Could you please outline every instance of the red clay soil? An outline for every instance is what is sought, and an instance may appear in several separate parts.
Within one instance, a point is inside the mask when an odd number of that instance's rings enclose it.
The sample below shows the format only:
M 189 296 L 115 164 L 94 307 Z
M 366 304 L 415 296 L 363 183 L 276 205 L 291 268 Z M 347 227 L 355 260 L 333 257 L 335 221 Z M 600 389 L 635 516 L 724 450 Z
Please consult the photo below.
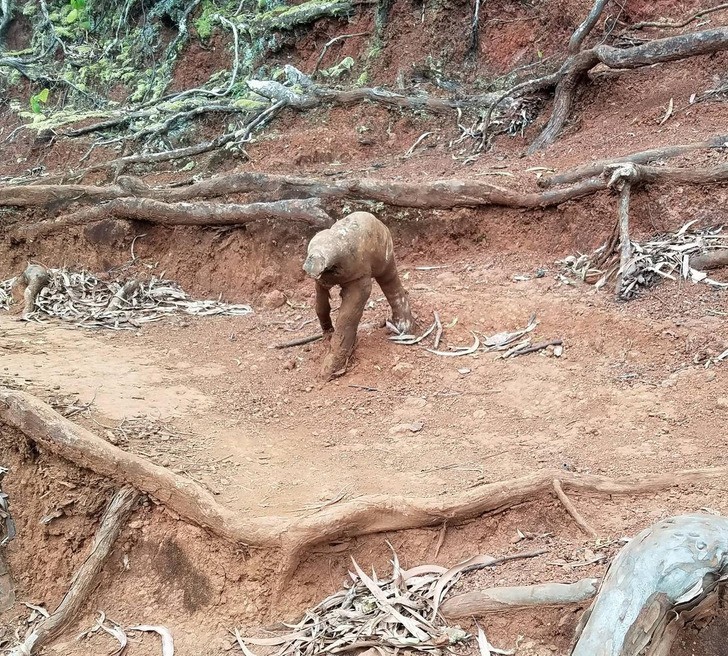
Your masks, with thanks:
M 300 271 L 310 230 L 291 225 L 261 223 L 234 230 L 166 229 L 138 223 L 116 224 L 117 233 L 82 229 L 28 243 L 14 235 L 12 221 L 43 218 L 43 212 L 0 213 L 7 226 L 0 252 L 2 278 L 21 272 L 28 259 L 128 277 L 165 275 L 197 296 L 252 303 L 256 313 L 245 318 L 174 319 L 133 332 L 87 332 L 0 317 L 3 381 L 51 400 L 70 395 L 94 404 L 75 419 L 106 438 L 126 418 L 163 419 L 172 435 L 130 435 L 119 445 L 194 478 L 232 508 L 253 515 L 305 513 L 307 504 L 367 494 L 440 495 L 550 467 L 632 478 L 690 467 L 728 464 L 722 430 L 728 406 L 726 363 L 706 368 L 706 360 L 728 348 L 726 292 L 668 281 L 629 303 L 616 303 L 609 293 L 560 282 L 556 258 L 597 247 L 613 229 L 617 199 L 606 192 L 546 210 L 469 209 L 431 211 L 373 207 L 393 231 L 400 268 L 422 326 L 438 311 L 446 325 L 447 344 L 470 344 L 472 330 L 488 334 L 523 327 L 533 312 L 539 318 L 536 339 L 562 338 L 566 347 L 561 359 L 542 353 L 505 361 L 487 353 L 445 360 L 418 347 L 395 346 L 379 326 L 388 311 L 376 285 L 349 374 L 321 389 L 314 380 L 323 352 L 320 343 L 279 352 L 269 346 L 316 331 L 312 287 Z M 113 639 L 103 635 L 75 642 L 101 609 L 122 624 L 164 624 L 173 630 L 179 654 L 220 655 L 232 646 L 231 628 L 253 630 L 294 616 L 343 585 L 352 555 L 364 567 L 387 572 L 390 541 L 406 566 L 432 562 L 449 565 L 480 552 L 496 555 L 546 547 L 546 555 L 467 576 L 456 589 L 600 576 L 618 547 L 614 541 L 669 515 L 706 508 L 728 514 L 726 491 L 718 484 L 631 498 L 573 497 L 607 547 L 586 539 L 555 499 L 549 497 L 461 526 L 447 527 L 439 555 L 434 555 L 441 528 L 371 536 L 317 549 L 306 558 L 283 596 L 273 600 L 277 555 L 238 549 L 186 524 L 151 500 L 136 512 L 103 572 L 102 581 L 75 626 L 48 652 L 75 655 L 112 651 Z M 282 114 L 246 148 L 248 158 L 200 157 L 195 174 L 239 170 L 410 180 L 473 176 L 499 185 L 536 190 L 536 166 L 562 170 L 593 159 L 694 140 L 726 132 L 728 104 L 718 101 L 689 104 L 689 98 L 725 81 L 728 55 L 722 54 L 627 72 L 597 71 L 585 88 L 564 134 L 546 152 L 526 157 L 522 154 L 548 118 L 549 104 L 523 137 L 498 137 L 493 149 L 464 165 L 471 144 L 449 147 L 461 135 L 454 116 L 430 116 L 365 104 Z M 471 6 L 461 2 L 429 5 L 395 1 L 382 53 L 369 61 L 369 83 L 391 87 L 420 75 L 429 54 L 448 79 L 467 86 L 559 51 L 592 2 L 485 3 L 477 65 L 463 66 Z M 0 463 L 12 467 L 5 481 L 20 534 L 7 551 L 21 600 L 55 607 L 86 550 L 110 490 L 109 483 L 37 451 L 6 427 L 0 444 Z M 725 185 L 695 186 L 653 186 L 636 192 L 631 209 L 637 239 L 701 218 L 704 224 L 726 222 L 728 194 Z M 581 609 L 542 610 L 489 617 L 481 622 L 493 644 L 529 656 L 565 654 Z M 50 172 L 74 167 L 91 142 L 57 139 L 49 146 L 25 129 L 3 147 L 0 176 L 42 165 Z M 338 34 L 373 31 L 372 11 L 367 7 L 348 24 L 325 20 L 274 57 L 310 71 L 327 39 Z M 225 43 L 190 46 L 178 69 L 174 89 L 194 86 L 230 59 Z M 619 15 L 622 21 L 680 17 L 701 6 L 699 2 L 630 2 Z M 686 632 L 672 654 L 726 655 L 721 618 L 699 635 Z M 358 36 L 331 47 L 324 68 L 349 55 L 364 62 L 371 40 Z M 149 185 L 185 179 L 182 161 L 144 176 Z M 688 166 L 728 161 L 728 152 L 718 150 L 673 161 Z M 0 616 L 0 641 L 13 633 L 27 607 Z M 131 656 L 159 653 L 158 638 L 148 636 L 128 649 Z M 7 110 L 0 114 L 1 139 L 21 123 Z M 199 139 L 218 135 L 224 124 L 209 119 L 198 130 Z M 352 202 L 330 207 L 336 216 L 371 205 Z M 110 147 L 98 147 L 88 164 L 117 155 Z M 409 159 L 402 156 L 420 135 L 433 131 Z M 272 290 L 284 292 L 287 304 L 270 308 Z M 543 278 L 513 279 L 545 268 Z M 676 113 L 661 124 L 671 98 Z M 541 537 L 518 542 L 518 530 Z M 136 235 L 135 262 L 130 264 L 130 243 Z M 710 24 L 724 23 L 726 13 L 717 13 Z M 607 561 L 583 565 L 600 553 Z M 417 433 L 401 425 L 422 423 Z

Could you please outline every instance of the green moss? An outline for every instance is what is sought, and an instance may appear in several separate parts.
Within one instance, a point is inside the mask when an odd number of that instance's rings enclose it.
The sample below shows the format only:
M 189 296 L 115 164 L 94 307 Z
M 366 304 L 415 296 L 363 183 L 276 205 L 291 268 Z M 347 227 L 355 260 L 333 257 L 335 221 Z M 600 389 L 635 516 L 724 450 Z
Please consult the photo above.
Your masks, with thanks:
M 232 104 L 236 107 L 246 110 L 253 111 L 258 111 L 265 108 L 269 106 L 269 104 L 264 102 L 254 100 L 247 98 L 242 98 L 235 100 Z
M 24 5 L 23 6 L 21 12 L 24 16 L 29 17 L 34 16 L 37 12 L 37 2 L 31 0 Z
M 199 38 L 204 41 L 209 40 L 213 33 L 214 21 L 214 17 L 218 12 L 216 7 L 209 1 L 202 2 L 203 9 L 198 19 L 194 21 L 194 26 Z

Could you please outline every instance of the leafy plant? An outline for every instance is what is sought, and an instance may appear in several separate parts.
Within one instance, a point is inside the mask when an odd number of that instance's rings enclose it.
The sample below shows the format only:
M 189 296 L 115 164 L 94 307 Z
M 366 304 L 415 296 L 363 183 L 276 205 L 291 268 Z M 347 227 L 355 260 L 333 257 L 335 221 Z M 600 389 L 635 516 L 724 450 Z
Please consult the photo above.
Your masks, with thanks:
M 34 95 L 30 97 L 30 106 L 33 113 L 37 114 L 41 113 L 41 104 L 47 103 L 50 93 L 48 88 L 43 88 L 39 93 Z
M 63 21 L 67 25 L 72 25 L 78 23 L 82 28 L 86 30 L 90 29 L 90 23 L 88 19 L 87 8 L 87 0 L 69 0 L 70 10 Z

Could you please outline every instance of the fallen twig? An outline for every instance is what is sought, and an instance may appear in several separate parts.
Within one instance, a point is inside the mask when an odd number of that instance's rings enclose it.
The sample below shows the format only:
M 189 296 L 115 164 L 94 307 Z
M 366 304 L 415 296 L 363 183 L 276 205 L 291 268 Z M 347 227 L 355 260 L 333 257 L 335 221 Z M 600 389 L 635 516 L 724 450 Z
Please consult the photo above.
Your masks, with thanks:
M 551 346 L 559 346 L 563 344 L 562 339 L 554 339 L 527 346 L 511 353 L 508 357 L 512 358 L 528 354 L 542 350 Z
M 282 343 L 277 344 L 272 346 L 271 348 L 276 349 L 282 349 L 308 344 L 317 341 L 323 338 L 323 333 L 319 333 L 309 336 L 295 339 Z

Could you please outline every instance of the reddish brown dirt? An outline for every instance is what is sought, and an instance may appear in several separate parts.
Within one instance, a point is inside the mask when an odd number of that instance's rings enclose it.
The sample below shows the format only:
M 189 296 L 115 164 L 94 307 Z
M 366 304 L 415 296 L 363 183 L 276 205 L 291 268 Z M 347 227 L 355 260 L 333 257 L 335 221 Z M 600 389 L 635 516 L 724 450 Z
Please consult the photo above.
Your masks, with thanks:
M 322 389 L 313 380 L 323 352 L 320 344 L 274 352 L 269 345 L 313 332 L 312 287 L 300 271 L 309 231 L 296 226 L 257 224 L 238 230 L 169 230 L 133 223 L 118 241 L 97 240 L 82 230 L 36 242 L 18 241 L 9 227 L 0 252 L 0 273 L 16 274 L 30 257 L 45 263 L 105 271 L 128 263 L 132 236 L 139 261 L 121 270 L 125 276 L 166 274 L 198 296 L 253 303 L 256 314 L 238 319 L 175 319 L 131 333 L 82 332 L 55 325 L 22 324 L 0 316 L 3 381 L 51 400 L 71 394 L 93 405 L 75 419 L 104 437 L 126 417 L 165 419 L 173 435 L 127 436 L 119 445 L 187 475 L 211 490 L 220 502 L 249 515 L 291 515 L 340 494 L 441 495 L 548 467 L 632 477 L 698 466 L 725 465 L 726 364 L 705 369 L 705 359 L 728 348 L 726 292 L 667 282 L 632 303 L 618 304 L 606 293 L 558 283 L 556 258 L 596 247 L 613 228 L 616 199 L 608 193 L 546 210 L 467 209 L 427 212 L 347 203 L 331 207 L 337 216 L 354 209 L 374 209 L 392 228 L 402 273 L 423 326 L 437 310 L 447 324 L 447 343 L 468 344 L 473 330 L 487 334 L 522 327 L 533 312 L 540 319 L 536 339 L 561 337 L 566 349 L 560 360 L 542 353 L 504 362 L 491 354 L 444 360 L 417 347 L 394 346 L 377 326 L 388 312 L 376 286 L 349 374 Z M 543 546 L 548 554 L 468 576 L 457 589 L 600 576 L 606 563 L 581 566 L 595 550 L 551 496 L 501 514 L 447 529 L 439 556 L 434 557 L 440 529 L 371 536 L 316 550 L 306 558 L 283 597 L 272 601 L 276 554 L 240 551 L 185 523 L 150 501 L 135 513 L 82 617 L 52 651 L 73 656 L 111 650 L 108 635 L 79 644 L 73 640 L 103 610 L 122 623 L 161 623 L 173 629 L 179 654 L 221 654 L 233 644 L 228 630 L 236 626 L 251 630 L 289 618 L 342 586 L 352 554 L 362 566 L 387 572 L 390 541 L 406 566 L 432 562 L 449 565 L 477 553 L 503 554 Z M 524 158 L 522 152 L 547 119 L 549 107 L 521 138 L 498 137 L 493 150 L 464 166 L 469 151 L 448 146 L 460 133 L 453 117 L 433 117 L 367 105 L 283 114 L 246 149 L 250 159 L 201 158 L 195 173 L 241 170 L 402 179 L 469 177 L 535 190 L 535 165 L 561 170 L 596 158 L 700 139 L 726 131 L 728 106 L 722 102 L 687 103 L 691 95 L 713 87 L 725 73 L 728 57 L 724 54 L 629 72 L 596 72 L 563 135 L 547 152 Z M 471 85 L 559 51 L 590 3 L 563 0 L 557 3 L 486 3 L 477 66 L 463 66 L 470 6 L 461 2 L 425 6 L 395 2 L 381 55 L 368 61 L 369 83 L 395 87 L 420 76 L 428 53 L 454 82 Z M 12 468 L 5 484 L 21 534 L 7 551 L 21 600 L 55 606 L 89 545 L 110 484 L 33 450 L 13 432 L 3 429 L 0 462 Z M 707 507 L 728 514 L 726 490 L 716 485 L 631 498 L 573 497 L 578 507 L 605 540 L 631 535 L 662 517 Z M 726 221 L 726 187 L 649 187 L 635 195 L 631 214 L 636 237 L 673 229 L 696 217 L 712 223 Z M 488 618 L 481 623 L 493 643 L 529 656 L 565 654 L 581 609 L 549 610 Z M 3 151 L 0 175 L 17 175 L 38 164 L 54 171 L 75 167 L 88 142 L 40 143 L 25 129 Z M 310 71 L 327 39 L 338 34 L 373 30 L 370 9 L 346 24 L 323 21 L 275 55 Z M 215 42 L 213 51 L 191 45 L 177 72 L 175 88 L 193 87 L 230 57 L 224 44 Z M 673 654 L 726 655 L 721 618 L 702 634 L 683 634 Z M 700 6 L 698 2 L 630 2 L 619 19 L 677 18 Z M 371 40 L 358 36 L 331 47 L 323 67 L 350 55 L 363 62 Z M 145 176 L 150 185 L 185 178 L 181 162 Z M 728 160 L 724 150 L 673 161 L 690 167 Z M 280 309 L 265 309 L 263 294 L 282 289 L 289 302 Z M 134 656 L 160 652 L 156 638 L 148 636 L 128 651 Z M 18 606 L 0 621 L 11 633 L 28 608 Z M 217 135 L 223 124 L 211 118 L 198 129 L 200 139 Z M 435 132 L 408 160 L 401 156 L 426 131 Z M 548 269 L 544 278 L 516 283 L 513 275 Z M 89 164 L 117 155 L 111 147 L 94 149 Z M 20 123 L 6 111 L 0 125 L 8 135 Z M 394 426 L 421 421 L 418 433 L 399 433 Z M 518 530 L 550 536 L 516 543 Z M 671 98 L 677 113 L 660 126 Z M 44 525 L 38 521 L 61 506 L 63 512 Z M 19 216 L 2 212 L 0 219 L 9 224 Z

